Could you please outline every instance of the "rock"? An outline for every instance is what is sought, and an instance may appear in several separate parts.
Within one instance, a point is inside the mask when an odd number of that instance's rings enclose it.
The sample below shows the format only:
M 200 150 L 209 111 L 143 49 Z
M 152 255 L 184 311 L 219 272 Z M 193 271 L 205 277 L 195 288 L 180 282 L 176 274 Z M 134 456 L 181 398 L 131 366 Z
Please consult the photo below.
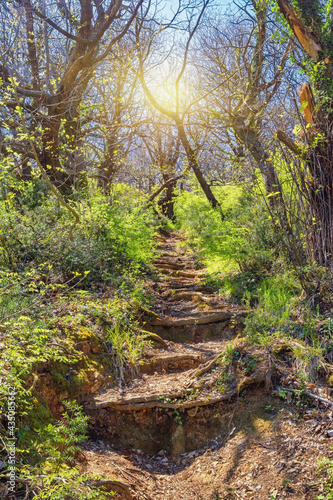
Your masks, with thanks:
M 331 429 L 327 431 L 328 437 L 333 437 L 333 429 Z
M 83 343 L 81 348 L 84 354 L 86 355 L 90 354 L 91 348 L 89 343 L 87 342 L 83 342 Z
M 166 457 L 162 459 L 161 462 L 161 463 L 165 464 L 168 463 L 168 459 Z
M 165 450 L 161 449 L 163 450 L 161 450 L 156 454 L 159 456 L 164 456 L 165 454 Z
M 185 437 L 184 430 L 183 426 L 179 425 L 178 425 L 173 433 L 172 440 L 171 454 L 172 458 L 175 462 L 178 462 L 181 453 L 184 453 L 185 449 Z

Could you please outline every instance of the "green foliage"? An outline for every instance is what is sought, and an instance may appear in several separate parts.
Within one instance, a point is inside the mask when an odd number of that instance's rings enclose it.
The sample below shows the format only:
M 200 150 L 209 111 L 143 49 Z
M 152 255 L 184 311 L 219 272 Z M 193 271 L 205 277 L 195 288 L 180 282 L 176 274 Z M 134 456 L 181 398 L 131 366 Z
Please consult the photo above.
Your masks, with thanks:
M 154 248 L 155 219 L 145 207 L 144 199 L 138 192 L 123 185 L 115 185 L 110 196 L 81 194 L 82 199 L 70 202 L 80 214 L 81 220 L 76 229 L 74 243 L 68 240 L 68 230 L 72 223 L 71 215 L 35 183 L 21 184 L 19 189 L 9 175 L 5 189 L 6 195 L 0 202 L 0 345 L 0 365 L 0 373 L 10 373 L 10 381 L 16 392 L 16 424 L 20 475 L 33 485 L 35 498 L 56 500 L 97 499 L 106 498 L 100 489 L 94 489 L 89 478 L 80 474 L 73 464 L 77 444 L 85 438 L 87 418 L 75 404 L 69 403 L 62 419 L 55 423 L 41 387 L 46 375 L 50 394 L 55 394 L 55 404 L 64 404 L 64 397 L 76 398 L 102 378 L 107 370 L 110 379 L 124 379 L 128 370 L 133 369 L 136 359 L 146 343 L 145 336 L 141 334 L 134 318 L 143 304 L 147 305 L 148 300 L 143 277 L 152 259 Z M 3 383 L 0 387 L 0 420 L 4 425 L 7 408 L 7 388 Z
M 301 16 L 307 25 L 310 25 L 312 29 L 320 39 L 324 17 L 324 12 L 322 8 L 322 2 L 319 2 L 319 0 L 297 0 L 295 3 L 296 8 L 300 12 Z
M 25 205 L 24 210 L 14 197 L 9 203 L 7 200 L 0 202 L 0 230 L 5 242 L 0 251 L 0 265 L 13 271 L 22 270 L 28 266 L 35 268 L 45 262 L 53 266 L 54 279 L 63 283 L 74 279 L 77 283 L 79 275 L 84 279 L 81 285 L 88 286 L 98 282 L 109 283 L 121 275 L 124 268 L 136 274 L 151 260 L 153 249 L 154 219 L 150 212 L 142 208 L 142 199 L 136 191 L 124 187 L 119 184 L 110 199 L 98 193 L 92 197 L 76 202 L 76 209 L 81 213 L 81 220 L 76 229 L 74 243 L 68 240 L 68 231 L 72 224 L 72 216 L 52 197 L 46 198 L 31 208 Z
M 117 379 L 124 381 L 125 373 L 125 365 L 128 365 L 133 368 L 140 355 L 148 344 L 145 338 L 147 334 L 142 333 L 139 331 L 135 332 L 121 321 L 116 323 L 113 327 L 109 329 L 106 338 L 106 343 L 112 363 Z
M 257 305 L 258 301 L 258 294 L 257 290 L 260 286 L 262 282 L 268 275 L 267 270 L 262 269 L 257 271 L 248 271 L 236 273 L 231 273 L 220 280 L 219 287 L 224 296 L 231 301 L 239 303 L 245 303 L 251 307 Z
M 50 474 L 43 478 L 42 485 L 38 486 L 39 491 L 33 498 L 37 500 L 110 500 L 110 493 L 104 494 L 101 488 L 92 488 L 90 485 L 92 478 L 86 475 L 81 475 L 75 467 L 63 472 L 60 475 Z
M 323 488 L 325 492 L 315 497 L 316 500 L 333 500 L 333 461 L 328 459 L 321 459 L 319 463 L 319 467 L 318 474 L 322 477 Z
M 2 271 L 0 269 L 0 324 L 7 318 L 10 318 L 18 312 L 23 312 L 26 310 L 31 309 L 37 298 L 35 293 L 37 288 L 36 283 L 34 279 L 36 275 L 34 271 L 25 274 L 25 275 L 22 279 L 18 273 Z
M 20 474 L 36 484 L 33 488 L 41 499 L 68 499 L 105 498 L 100 491 L 91 488 L 89 478 L 80 475 L 72 466 L 77 444 L 84 439 L 87 426 L 87 418 L 75 404 L 61 401 L 68 408 L 61 420 L 55 423 L 46 401 L 41 394 L 43 375 L 48 377 L 49 388 L 58 399 L 61 392 L 76 399 L 89 380 L 88 373 L 111 371 L 118 377 L 117 359 L 121 359 L 123 377 L 144 345 L 145 339 L 136 328 L 134 317 L 142 303 L 142 290 L 139 285 L 139 292 L 131 294 L 129 289 L 106 299 L 97 298 L 91 293 L 71 293 L 69 297 L 58 295 L 56 304 L 38 304 L 39 313 L 35 317 L 17 316 L 4 320 L 2 328 L 5 332 L 6 349 L 0 350 L 0 374 L 7 373 L 16 392 L 16 419 Z M 1 383 L 0 390 L 0 417 L 4 424 L 7 408 L 7 387 Z M 84 355 L 81 349 L 83 342 L 96 347 L 99 354 Z
M 71 466 L 76 453 L 80 450 L 77 445 L 87 438 L 88 417 L 83 414 L 81 409 L 75 402 L 64 402 L 67 411 L 62 415 L 62 419 L 55 424 L 50 423 L 34 430 L 34 432 L 29 434 L 30 440 L 25 439 L 25 449 L 20 450 L 22 457 L 29 464 L 21 465 L 21 475 L 30 482 L 33 490 L 38 493 L 33 496 L 38 500 L 47 499 L 58 500 L 101 499 L 108 498 L 99 490 L 95 490 L 91 488 L 87 477 L 79 474 L 77 468 Z
M 66 354 L 60 345 L 55 345 L 54 338 L 54 334 L 45 319 L 40 319 L 35 323 L 28 317 L 22 316 L 15 319 L 4 323 L 4 327 L 6 332 L 5 340 L 6 350 L 1 352 L 0 359 L 0 373 L 6 373 L 5 366 L 9 367 L 11 376 L 12 384 L 16 389 L 17 424 L 20 425 L 30 413 L 35 413 L 34 397 L 33 392 L 34 380 L 36 376 L 36 369 L 38 365 L 52 361 L 56 363 L 75 363 L 74 354 L 70 355 Z M 0 385 L 0 414 L 6 411 L 6 386 Z M 26 381 L 30 376 L 32 380 L 28 388 Z
M 293 314 L 292 304 L 294 299 L 299 296 L 301 292 L 301 288 L 295 276 L 292 272 L 285 272 L 265 279 L 257 289 L 257 298 L 258 304 L 255 310 L 246 318 L 245 323 L 246 327 L 245 332 L 249 335 L 254 338 L 259 334 L 263 334 L 272 333 L 277 330 L 287 326 L 291 319 Z M 248 292 L 248 299 L 250 302 L 251 296 Z
M 58 473 L 63 466 L 63 464 L 72 460 L 79 449 L 76 444 L 83 442 L 87 437 L 88 417 L 82 413 L 82 409 L 74 402 L 68 402 L 64 401 L 63 403 L 67 410 L 62 416 L 62 420 L 60 420 L 55 424 L 50 423 L 41 428 L 34 430 L 37 434 L 30 444 L 29 449 L 34 454 L 30 463 L 37 462 L 33 465 L 40 468 L 44 472 L 53 472 Z
M 242 271 L 257 271 L 263 268 L 271 266 L 274 252 L 274 243 L 269 216 L 262 201 L 256 198 L 254 194 L 247 193 L 243 188 L 234 186 L 227 186 L 218 189 L 216 194 L 221 203 L 226 219 L 222 220 L 219 210 L 214 210 L 201 193 L 195 193 L 183 192 L 177 199 L 175 209 L 176 215 L 180 228 L 184 230 L 192 246 L 198 251 L 200 255 L 204 255 L 204 263 L 210 267 L 210 263 L 215 261 L 214 268 L 218 267 L 215 262 L 219 258 L 219 271 L 231 271 L 230 262 L 235 270 L 237 266 Z
M 217 371 L 219 376 L 215 383 L 217 388 L 223 393 L 227 391 L 229 386 L 233 379 L 232 368 L 232 363 L 239 353 L 235 347 L 234 342 L 229 342 L 223 352 L 219 358 L 218 363 L 218 367 L 212 371 Z
M 333 21 L 332 14 L 332 1 L 328 0 L 320 2 L 319 0 L 294 0 L 292 3 L 298 16 L 300 16 L 305 25 L 310 32 L 315 34 L 317 39 L 321 42 L 323 49 L 319 54 L 319 60 L 315 61 L 304 51 L 304 59 L 302 63 L 303 69 L 300 71 L 305 74 L 311 81 L 316 94 L 315 98 L 318 109 L 321 108 L 322 112 L 326 108 L 329 113 L 331 113 L 331 102 L 333 95 L 333 91 L 332 80 L 323 59 L 327 58 L 332 59 L 333 51 L 333 36 L 332 25 Z M 272 9 L 276 14 L 278 20 L 285 29 L 283 31 L 288 31 L 291 36 L 293 31 L 281 13 L 276 0 L 272 1 Z

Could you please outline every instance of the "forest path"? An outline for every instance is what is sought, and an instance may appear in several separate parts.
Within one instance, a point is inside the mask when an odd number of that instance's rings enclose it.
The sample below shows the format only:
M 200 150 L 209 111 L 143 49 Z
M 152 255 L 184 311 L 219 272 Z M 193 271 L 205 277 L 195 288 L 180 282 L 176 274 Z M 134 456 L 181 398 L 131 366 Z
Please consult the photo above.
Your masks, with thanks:
M 155 260 L 155 266 L 159 273 L 153 314 L 146 314 L 144 329 L 158 336 L 139 363 L 139 376 L 127 382 L 126 387 L 109 387 L 94 396 L 86 406 L 91 416 L 91 434 L 96 440 L 85 445 L 83 471 L 100 475 L 106 479 L 112 477 L 128 484 L 129 490 L 120 494 L 120 498 L 168 500 L 270 499 L 285 498 L 298 500 L 315 499 L 309 478 L 315 474 L 320 439 L 312 431 L 316 417 L 300 429 L 292 408 L 266 390 L 270 383 L 269 361 L 265 352 L 236 339 L 245 311 L 216 296 L 213 290 L 205 285 L 203 271 L 197 268 L 196 258 L 184 247 L 182 235 L 171 233 L 167 238 L 159 238 L 158 255 Z
M 139 375 L 122 385 L 105 388 L 95 395 L 86 406 L 90 413 L 94 437 L 106 438 L 115 444 L 153 454 L 168 450 L 175 461 L 181 453 L 194 450 L 203 445 L 207 446 L 215 440 L 225 422 L 220 419 L 211 419 L 210 424 L 203 429 L 200 423 L 202 410 L 224 401 L 229 401 L 238 393 L 237 380 L 220 380 L 220 370 L 215 370 L 226 347 L 237 331 L 239 323 L 245 315 L 245 311 L 220 299 L 204 282 L 203 271 L 197 268 L 197 262 L 192 253 L 183 248 L 184 239 L 176 233 L 172 233 L 166 238 L 159 237 L 158 254 L 154 263 L 158 275 L 153 313 L 147 312 L 143 321 L 143 327 L 156 340 L 141 359 L 138 367 Z

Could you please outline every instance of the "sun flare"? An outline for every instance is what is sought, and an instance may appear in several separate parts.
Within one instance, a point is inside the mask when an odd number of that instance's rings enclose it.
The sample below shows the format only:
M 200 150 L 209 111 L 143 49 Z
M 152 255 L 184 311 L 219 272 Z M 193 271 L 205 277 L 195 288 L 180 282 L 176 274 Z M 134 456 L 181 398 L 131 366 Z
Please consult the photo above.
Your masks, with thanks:
M 177 100 L 179 109 L 184 109 L 186 105 L 188 105 L 191 95 L 189 88 L 184 82 L 180 81 L 178 85 L 178 93 L 177 90 L 177 86 L 176 81 L 169 78 L 165 78 L 161 75 L 156 75 L 151 79 L 150 84 L 150 88 L 151 92 L 160 105 L 166 109 L 170 111 L 175 110 L 177 106 Z

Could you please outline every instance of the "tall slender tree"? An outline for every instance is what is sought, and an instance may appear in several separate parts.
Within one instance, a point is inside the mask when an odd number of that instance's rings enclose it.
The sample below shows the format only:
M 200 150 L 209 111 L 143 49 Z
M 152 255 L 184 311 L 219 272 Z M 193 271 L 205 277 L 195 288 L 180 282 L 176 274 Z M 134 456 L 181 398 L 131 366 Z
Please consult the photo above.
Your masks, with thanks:
M 180 91 L 181 87 L 181 83 L 184 77 L 188 62 L 188 58 L 191 42 L 201 22 L 210 0 L 203 0 L 199 5 L 199 11 L 196 16 L 192 8 L 186 28 L 187 33 L 187 37 L 178 70 L 172 84 L 174 91 L 173 99 L 169 107 L 163 104 L 157 95 L 154 95 L 147 82 L 147 73 L 149 73 L 149 58 L 153 59 L 152 65 L 155 69 L 160 64 L 165 63 L 165 56 L 162 57 L 162 62 L 156 62 L 155 55 L 153 50 L 153 42 L 161 30 L 156 30 L 155 25 L 145 23 L 143 19 L 136 23 L 136 41 L 139 64 L 138 73 L 144 91 L 151 104 L 162 114 L 172 119 L 177 129 L 180 140 L 185 151 L 189 167 L 194 173 L 202 189 L 211 205 L 215 208 L 221 206 L 215 196 L 200 167 L 196 149 L 191 142 L 186 125 L 186 119 L 191 105 L 181 104 Z

